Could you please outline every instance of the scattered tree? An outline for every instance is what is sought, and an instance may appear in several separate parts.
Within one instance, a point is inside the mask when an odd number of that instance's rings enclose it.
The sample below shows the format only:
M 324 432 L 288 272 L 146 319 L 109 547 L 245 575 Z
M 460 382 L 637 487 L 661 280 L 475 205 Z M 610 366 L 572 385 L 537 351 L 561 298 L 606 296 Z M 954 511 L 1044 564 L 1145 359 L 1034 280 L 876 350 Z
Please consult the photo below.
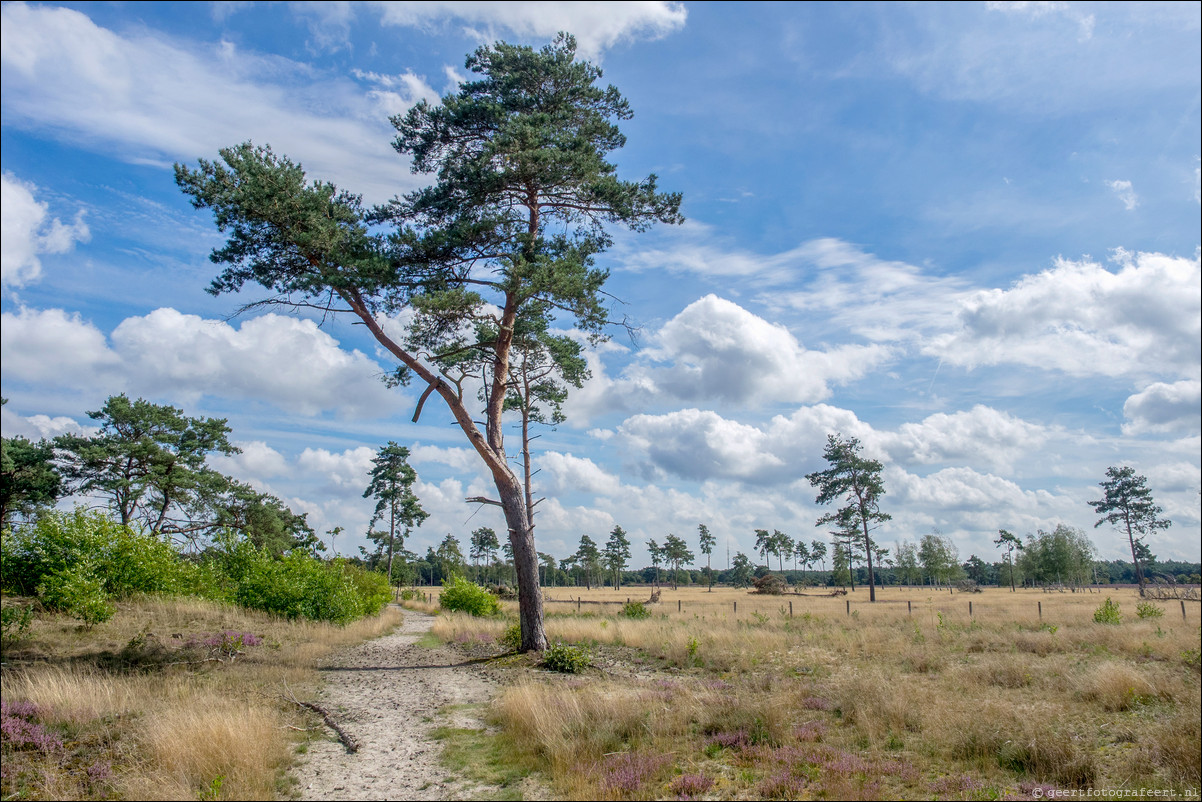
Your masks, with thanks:
M 1154 503 L 1151 492 L 1146 485 L 1146 477 L 1136 474 L 1131 467 L 1111 467 L 1106 472 L 1108 478 L 1099 484 L 1104 490 L 1103 498 L 1089 503 L 1101 517 L 1095 524 L 1095 528 L 1107 522 L 1127 536 L 1131 550 L 1141 597 L 1145 595 L 1146 581 L 1137 546 L 1151 533 L 1168 528 L 1172 524 L 1169 519 L 1159 517 L 1164 510 Z
M 772 535 L 765 529 L 755 529 L 756 536 L 755 547 L 756 552 L 760 554 L 765 566 L 769 565 L 768 555 L 772 552 L 774 544 Z
M 377 502 L 368 526 L 370 539 L 372 530 L 376 523 L 386 519 L 388 523 L 387 540 L 386 574 L 391 582 L 393 575 L 393 561 L 395 550 L 401 548 L 414 527 L 420 526 L 428 517 L 413 490 L 413 486 L 417 480 L 417 473 L 407 462 L 409 450 L 390 440 L 372 460 L 373 466 L 369 472 L 370 482 L 363 494 L 363 498 L 375 498 Z M 398 526 L 403 526 L 404 531 L 397 540 Z
M 879 499 L 885 492 L 881 478 L 882 465 L 879 461 L 866 459 L 860 456 L 860 441 L 854 437 L 844 440 L 838 435 L 829 435 L 824 456 L 830 467 L 823 471 L 808 474 L 807 478 L 819 491 L 815 502 L 821 505 L 829 504 L 837 500 L 846 502 L 842 508 L 819 518 L 815 525 L 835 523 L 841 532 L 859 531 L 863 539 L 860 545 L 866 558 L 870 599 L 875 602 L 875 582 L 873 571 L 874 546 L 869 532 L 892 518 L 879 510 Z
M 821 565 L 821 569 L 825 572 L 825 559 L 827 555 L 827 544 L 823 541 L 815 539 L 811 541 L 810 548 L 810 553 L 813 561 Z
M 1016 592 L 1015 582 L 1013 552 L 1016 550 L 1023 550 L 1023 544 L 1019 538 L 1005 529 L 1000 529 L 998 538 L 993 541 L 998 547 L 1005 549 L 1005 558 L 1009 576 L 1012 592 Z
M 664 549 L 653 539 L 648 539 L 646 544 L 652 564 L 655 570 L 655 578 L 654 583 L 657 588 L 659 584 L 659 566 L 663 560 L 664 556 Z
M 615 590 L 620 589 L 622 572 L 627 567 L 630 556 L 630 543 L 624 530 L 619 526 L 615 525 L 606 544 L 602 555 L 604 564 L 611 573 Z
M 699 524 L 699 549 L 707 558 L 706 574 L 708 582 L 708 591 L 712 593 L 713 583 L 713 571 L 711 565 L 711 557 L 713 549 L 716 544 L 716 539 L 710 532 L 705 524 Z
M 425 386 L 414 419 L 431 393 L 439 395 L 492 476 L 499 498 L 477 500 L 502 507 L 513 549 L 519 596 L 522 651 L 542 650 L 547 646 L 527 485 L 510 467 L 504 444 L 502 419 L 523 359 L 515 354 L 543 319 L 570 317 L 581 330 L 597 336 L 609 321 L 602 288 L 607 275 L 592 262 L 610 244 L 607 223 L 642 230 L 657 222 L 680 223 L 680 195 L 658 193 L 654 175 L 638 183 L 620 181 L 606 156 L 625 142 L 614 121 L 630 119 L 629 105 L 616 89 L 594 86 L 602 71 L 575 58 L 576 40 L 564 33 L 542 50 L 502 43 L 479 48 L 465 64 L 477 77 L 437 103 L 422 101 L 394 119 L 396 151 L 412 157 L 415 172 L 435 175 L 434 183 L 369 212 L 358 197 L 325 182 L 308 183 L 301 166 L 248 143 L 221 151 L 222 163 L 200 162 L 197 171 L 176 165 L 176 181 L 198 208 L 212 208 L 218 227 L 231 237 L 211 258 L 227 266 L 210 287 L 215 295 L 258 282 L 272 294 L 265 302 L 355 315 L 400 365 L 392 378 L 401 384 L 415 377 Z M 466 388 L 483 384 L 484 422 L 480 428 Z M 394 337 L 386 331 L 402 309 L 413 313 L 406 336 Z
M 673 579 L 673 589 L 678 589 L 680 565 L 694 561 L 694 555 L 687 545 L 684 540 L 670 533 L 666 538 L 663 550 L 663 557 L 674 568 Z
M 752 583 L 754 574 L 753 566 L 748 556 L 741 552 L 737 552 L 732 561 L 730 580 L 731 585 L 736 588 L 741 588 L 749 586 Z
M 494 530 L 489 527 L 480 527 L 472 532 L 469 550 L 469 555 L 473 560 L 479 575 L 479 563 L 483 559 L 486 567 L 495 562 L 495 556 L 500 546 L 498 538 Z
M 575 560 L 583 571 L 586 585 L 590 590 L 594 576 L 599 572 L 601 565 L 601 553 L 596 543 L 586 534 L 581 536 L 578 549 L 574 556 Z

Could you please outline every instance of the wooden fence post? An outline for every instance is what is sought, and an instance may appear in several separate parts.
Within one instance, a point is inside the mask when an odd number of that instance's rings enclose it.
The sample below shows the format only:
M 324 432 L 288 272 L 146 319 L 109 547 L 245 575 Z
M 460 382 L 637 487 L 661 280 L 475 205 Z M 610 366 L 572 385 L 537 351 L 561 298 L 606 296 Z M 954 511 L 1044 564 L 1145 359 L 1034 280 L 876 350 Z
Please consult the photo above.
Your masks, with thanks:
M 1042 620 L 1042 602 L 1040 601 L 1038 602 L 1037 602 L 1040 620 Z
M 846 607 L 847 615 L 850 615 L 850 600 L 846 600 Z
M 792 618 L 793 616 L 793 602 L 789 600 L 789 617 Z
M 973 604 L 971 600 L 968 603 L 969 613 L 971 619 L 973 616 Z
M 908 615 L 912 616 L 912 602 L 909 600 L 907 601 Z

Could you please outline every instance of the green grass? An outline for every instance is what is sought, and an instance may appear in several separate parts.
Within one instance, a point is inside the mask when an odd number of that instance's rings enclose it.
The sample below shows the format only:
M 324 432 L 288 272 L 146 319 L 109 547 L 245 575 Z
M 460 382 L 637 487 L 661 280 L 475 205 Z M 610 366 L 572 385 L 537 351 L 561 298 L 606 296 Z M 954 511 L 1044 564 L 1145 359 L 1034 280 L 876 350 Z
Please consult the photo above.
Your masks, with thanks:
M 444 766 L 455 775 L 498 790 L 476 798 L 499 800 L 523 800 L 521 784 L 532 772 L 529 768 L 515 762 L 515 750 L 507 737 L 501 733 L 484 730 L 447 726 L 432 729 L 431 736 L 443 744 L 441 759 Z

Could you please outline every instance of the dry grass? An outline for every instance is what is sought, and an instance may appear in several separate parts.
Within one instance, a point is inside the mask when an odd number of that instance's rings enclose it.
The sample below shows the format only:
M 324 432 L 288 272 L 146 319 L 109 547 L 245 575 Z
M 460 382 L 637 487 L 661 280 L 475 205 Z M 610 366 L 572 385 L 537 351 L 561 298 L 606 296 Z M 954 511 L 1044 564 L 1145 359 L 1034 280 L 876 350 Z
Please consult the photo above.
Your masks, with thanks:
M 1092 617 L 1105 595 L 996 590 L 970 596 L 920 589 L 884 589 L 871 606 L 864 591 L 838 598 L 815 596 L 756 597 L 740 590 L 665 589 L 648 620 L 621 617 L 621 601 L 647 599 L 648 589 L 551 589 L 546 628 L 551 639 L 590 644 L 603 671 L 568 681 L 536 675 L 502 693 L 493 714 L 521 758 L 545 770 L 558 796 L 585 799 L 672 797 L 674 787 L 706 788 L 705 798 L 994 798 L 1029 795 L 1037 783 L 1063 788 L 1195 790 L 1201 785 L 1199 671 L 1188 653 L 1199 648 L 1198 606 L 1171 610 L 1156 622 L 1136 619 L 1134 591 L 1108 591 L 1127 615 L 1120 626 L 1097 625 Z M 508 622 L 446 617 L 437 630 L 449 640 L 494 639 Z
M 400 611 L 390 607 L 383 615 L 340 628 L 321 623 L 292 622 L 205 601 L 147 597 L 122 604 L 116 617 L 85 634 L 68 619 L 49 616 L 38 620 L 29 643 L 6 651 L 2 686 L 5 703 L 30 702 L 40 710 L 37 721 L 62 738 L 64 748 L 49 755 L 27 750 L 5 751 L 5 792 L 18 798 L 273 799 L 285 790 L 281 784 L 298 740 L 311 722 L 282 697 L 285 683 L 303 697 L 317 683 L 316 663 L 337 648 L 386 633 L 400 623 Z M 196 635 L 225 631 L 250 632 L 263 640 L 232 661 L 194 662 L 207 656 L 181 646 Z

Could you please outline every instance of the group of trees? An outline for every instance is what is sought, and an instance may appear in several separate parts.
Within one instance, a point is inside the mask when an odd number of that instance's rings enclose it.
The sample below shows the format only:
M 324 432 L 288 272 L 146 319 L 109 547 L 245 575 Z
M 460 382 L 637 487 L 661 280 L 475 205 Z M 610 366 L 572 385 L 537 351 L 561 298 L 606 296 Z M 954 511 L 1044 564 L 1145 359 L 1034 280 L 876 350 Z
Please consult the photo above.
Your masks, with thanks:
M 275 554 L 298 548 L 317 553 L 326 549 L 303 515 L 292 512 L 280 499 L 216 471 L 208 464 L 211 456 L 236 454 L 240 451 L 228 441 L 230 430 L 223 418 L 191 418 L 175 407 L 120 395 L 109 397 L 100 409 L 86 413 L 99 426 L 95 434 L 69 434 L 35 443 L 21 437 L 3 438 L 2 473 L 0 484 L 0 522 L 7 529 L 19 518 L 26 519 L 68 497 L 98 499 L 109 507 L 120 524 L 137 527 L 155 537 L 171 540 L 186 550 L 198 551 L 209 545 L 217 534 L 230 529 L 244 535 L 255 545 Z

